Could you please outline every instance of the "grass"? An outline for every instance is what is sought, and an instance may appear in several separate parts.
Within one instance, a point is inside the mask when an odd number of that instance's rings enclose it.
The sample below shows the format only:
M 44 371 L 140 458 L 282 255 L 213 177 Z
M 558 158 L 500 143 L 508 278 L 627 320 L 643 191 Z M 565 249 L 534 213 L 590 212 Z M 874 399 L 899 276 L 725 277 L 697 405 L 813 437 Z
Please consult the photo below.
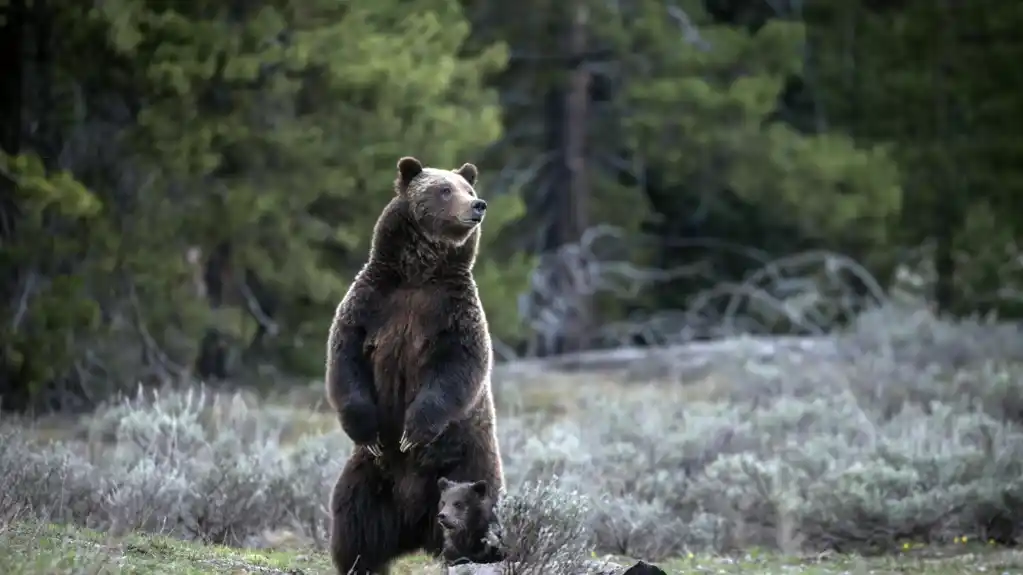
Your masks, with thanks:
M 116 538 L 102 533 L 68 526 L 42 525 L 30 523 L 16 523 L 0 529 L 0 573 L 7 575 L 99 575 L 114 574 L 153 575 L 161 574 L 188 575 L 208 574 L 333 575 L 333 569 L 326 554 L 309 551 L 293 552 L 244 549 L 184 542 L 178 539 L 139 534 Z M 421 573 L 436 573 L 436 567 L 426 556 L 405 558 L 395 570 L 395 575 L 411 575 Z
M 858 556 L 824 555 L 816 557 L 785 557 L 767 553 L 762 554 L 748 553 L 740 558 L 711 557 L 707 558 L 698 557 L 666 562 L 660 565 L 668 574 L 697 574 L 755 573 L 767 575 L 795 574 L 810 575 L 907 575 L 911 574 L 928 575 L 961 575 L 967 573 L 989 573 L 994 574 L 1023 573 L 1023 552 L 992 548 L 979 545 L 962 545 L 957 548 L 919 548 L 894 555 L 867 558 Z
M 156 536 L 135 534 L 120 538 L 74 527 L 46 525 L 23 522 L 0 527 L 0 572 L 9 575 L 96 575 L 116 574 L 150 575 L 247 574 L 284 575 L 334 575 L 329 559 L 324 553 L 250 550 L 204 545 Z M 893 574 L 960 575 L 966 573 L 1023 573 L 1023 552 L 965 543 L 953 548 L 912 548 L 898 555 L 875 558 L 833 555 L 797 558 L 751 551 L 739 557 L 697 556 L 660 563 L 662 569 L 673 575 L 738 573 L 828 575 L 884 575 Z M 395 575 L 436 575 L 440 568 L 428 558 L 422 555 L 404 558 L 394 569 Z M 613 561 L 629 565 L 630 559 L 610 556 Z

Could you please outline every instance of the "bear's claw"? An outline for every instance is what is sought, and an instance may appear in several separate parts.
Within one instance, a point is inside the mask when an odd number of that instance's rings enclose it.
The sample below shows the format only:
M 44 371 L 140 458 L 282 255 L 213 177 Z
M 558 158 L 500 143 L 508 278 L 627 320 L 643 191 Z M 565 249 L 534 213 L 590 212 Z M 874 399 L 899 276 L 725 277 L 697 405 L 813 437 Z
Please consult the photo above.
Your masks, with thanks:
M 402 435 L 399 444 L 399 451 L 404 453 L 410 450 L 415 447 L 415 443 L 408 439 L 406 430 Z
M 382 446 L 380 442 L 379 435 L 376 440 L 372 443 L 364 446 L 371 455 L 375 458 L 381 457 L 382 453 Z

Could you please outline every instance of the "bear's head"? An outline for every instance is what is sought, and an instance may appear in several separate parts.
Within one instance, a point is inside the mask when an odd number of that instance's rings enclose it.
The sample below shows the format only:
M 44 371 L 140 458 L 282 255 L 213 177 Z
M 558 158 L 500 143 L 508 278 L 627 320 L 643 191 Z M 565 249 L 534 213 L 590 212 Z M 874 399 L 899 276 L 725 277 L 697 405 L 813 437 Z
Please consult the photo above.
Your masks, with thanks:
M 446 531 L 456 531 L 475 530 L 485 528 L 492 521 L 494 502 L 490 496 L 488 484 L 484 481 L 466 482 L 451 481 L 441 476 L 438 480 L 440 496 L 437 520 L 441 527 Z
M 426 167 L 415 157 L 402 157 L 397 164 L 398 173 L 395 184 L 396 194 L 407 204 L 409 216 L 416 222 L 420 230 L 433 240 L 459 245 L 465 243 L 484 219 L 487 203 L 478 197 L 474 188 L 478 175 L 476 166 L 467 162 L 455 171 Z

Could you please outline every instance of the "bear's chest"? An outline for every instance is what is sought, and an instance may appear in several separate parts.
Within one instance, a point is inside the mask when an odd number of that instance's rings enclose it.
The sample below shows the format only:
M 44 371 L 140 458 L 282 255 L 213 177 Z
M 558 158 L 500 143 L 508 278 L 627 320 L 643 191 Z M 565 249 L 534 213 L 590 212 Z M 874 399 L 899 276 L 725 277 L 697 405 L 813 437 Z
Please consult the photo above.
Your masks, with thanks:
M 448 323 L 443 316 L 441 297 L 424 289 L 400 289 L 381 299 L 377 312 L 376 329 L 367 336 L 367 348 L 375 372 L 382 375 L 398 375 L 404 378 L 416 373 L 421 369 L 428 355 L 432 341 Z

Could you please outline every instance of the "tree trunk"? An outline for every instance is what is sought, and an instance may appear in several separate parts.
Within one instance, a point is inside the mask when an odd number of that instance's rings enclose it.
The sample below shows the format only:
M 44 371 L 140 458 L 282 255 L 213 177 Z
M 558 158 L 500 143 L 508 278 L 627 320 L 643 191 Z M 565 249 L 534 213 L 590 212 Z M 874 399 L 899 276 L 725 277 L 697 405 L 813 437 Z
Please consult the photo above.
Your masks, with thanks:
M 21 131 L 23 78 L 24 72 L 23 49 L 26 8 L 24 0 L 9 0 L 0 12 L 0 61 L 4 62 L 7 69 L 0 87 L 0 148 L 6 155 L 16 155 L 21 151 L 22 135 Z M 30 400 L 26 382 L 23 376 L 24 370 L 17 368 L 7 354 L 7 345 L 0 348 L 0 407 L 7 409 L 20 409 Z M 3 320 L 7 329 L 17 330 L 15 318 L 19 307 L 19 296 L 22 273 L 15 263 L 4 258 L 1 262 L 3 278 L 0 282 L 0 305 L 4 306 Z M 16 186 L 14 181 L 0 174 L 0 245 L 8 246 L 14 241 L 19 214 L 19 209 L 16 200 Z
M 954 238 L 963 221 L 961 211 L 964 206 L 961 200 L 967 193 L 962 189 L 963 181 L 961 174 L 948 160 L 960 149 L 962 137 L 958 111 L 953 99 L 951 63 L 955 56 L 952 52 L 954 37 L 955 16 L 947 2 L 943 2 L 939 9 L 944 21 L 938 38 L 941 50 L 937 64 L 936 124 L 944 153 L 944 162 L 938 162 L 940 178 L 934 185 L 946 188 L 944 193 L 939 193 L 933 221 L 937 224 L 934 231 L 936 235 L 935 270 L 936 276 L 935 301 L 938 312 L 954 312 L 957 301 L 955 290 L 956 264 L 954 250 Z
M 574 66 L 570 72 L 566 97 L 565 158 L 569 179 L 561 216 L 562 244 L 579 243 L 588 227 L 589 199 L 586 158 L 587 121 L 590 74 L 586 67 L 585 56 L 587 45 L 586 31 L 588 16 L 588 10 L 583 0 L 578 0 L 570 17 L 572 18 L 569 37 L 569 54 Z M 565 352 L 579 351 L 587 347 L 589 334 L 592 328 L 592 298 L 575 287 L 577 293 L 567 294 L 574 303 L 574 315 L 566 331 Z M 566 282 L 571 288 L 573 283 Z

